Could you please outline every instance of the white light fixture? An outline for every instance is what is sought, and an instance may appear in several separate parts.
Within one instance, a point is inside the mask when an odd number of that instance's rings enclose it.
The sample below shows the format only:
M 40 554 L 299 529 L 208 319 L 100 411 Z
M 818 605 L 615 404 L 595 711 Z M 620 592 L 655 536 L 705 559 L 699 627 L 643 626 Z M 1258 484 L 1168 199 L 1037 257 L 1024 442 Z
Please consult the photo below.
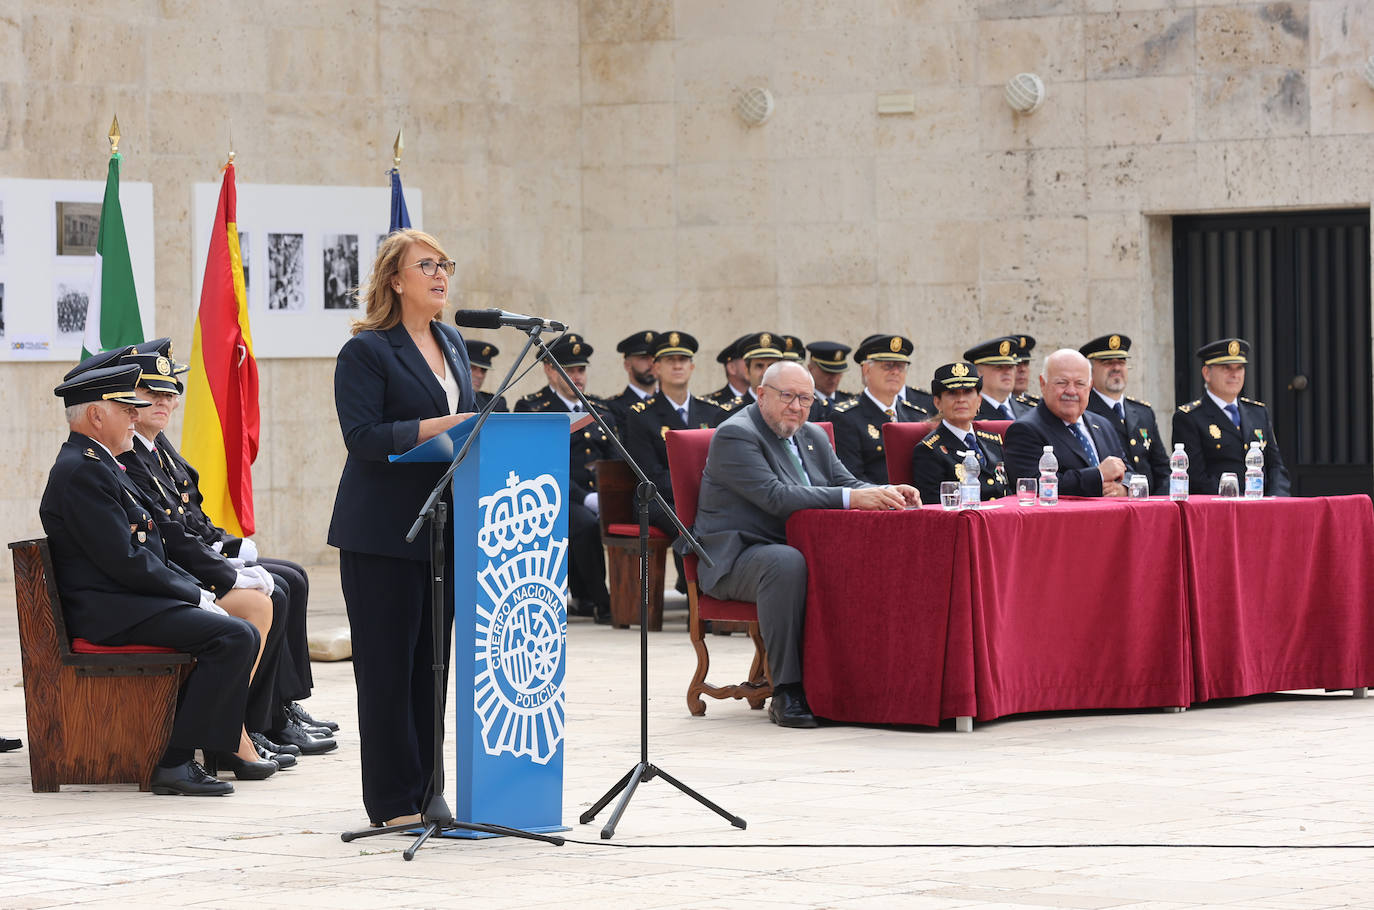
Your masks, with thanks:
M 1374 56 L 1370 56 L 1367 60 L 1361 71 L 1364 80 L 1374 89 Z
M 736 102 L 735 109 L 738 116 L 749 126 L 758 126 L 767 121 L 773 112 L 774 108 L 774 98 L 768 89 L 760 87 L 753 87 L 741 92 Z
M 1019 73 L 1007 81 L 1005 88 L 1005 98 L 1010 107 L 1019 113 L 1028 115 L 1032 114 L 1042 106 L 1046 97 L 1046 88 L 1040 77 L 1033 73 Z

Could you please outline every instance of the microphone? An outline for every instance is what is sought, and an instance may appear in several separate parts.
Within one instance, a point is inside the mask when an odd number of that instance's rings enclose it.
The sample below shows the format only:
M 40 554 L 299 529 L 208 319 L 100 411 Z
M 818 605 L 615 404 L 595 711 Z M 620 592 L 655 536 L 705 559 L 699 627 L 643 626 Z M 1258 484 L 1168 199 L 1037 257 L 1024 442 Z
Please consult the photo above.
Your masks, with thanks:
M 566 331 L 567 326 L 563 323 L 538 317 L 512 313 L 498 309 L 480 309 L 476 310 L 459 310 L 454 313 L 454 322 L 457 326 L 484 329 L 506 326 L 524 329 L 537 328 L 559 332 Z

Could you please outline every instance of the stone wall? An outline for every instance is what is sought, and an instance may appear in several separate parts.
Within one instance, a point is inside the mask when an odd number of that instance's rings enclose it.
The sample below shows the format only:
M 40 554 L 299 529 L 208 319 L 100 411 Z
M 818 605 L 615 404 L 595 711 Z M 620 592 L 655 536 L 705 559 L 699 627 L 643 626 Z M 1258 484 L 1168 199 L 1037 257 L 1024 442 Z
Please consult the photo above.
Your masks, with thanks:
M 455 303 L 550 314 L 572 321 L 598 348 L 590 385 L 608 393 L 622 384 L 613 343 L 638 327 L 685 328 L 703 340 L 696 391 L 721 384 L 713 354 L 737 333 L 765 328 L 853 342 L 873 330 L 909 333 L 917 343 L 912 376 L 924 386 L 932 369 L 983 336 L 1026 330 L 1040 339 L 1039 354 L 1113 330 L 1136 339 L 1133 391 L 1168 414 L 1173 366 L 1168 214 L 1369 204 L 1374 187 L 1374 93 L 1358 72 L 1374 48 L 1374 4 L 1351 0 L 1239 3 L 1100 0 L 471 0 L 445 3 L 248 2 L 0 0 L 0 172 L 15 177 L 102 179 L 109 115 L 120 113 L 126 180 L 151 180 L 156 198 L 158 327 L 188 351 L 192 314 L 190 185 L 214 179 L 232 133 L 243 183 L 380 184 L 397 126 L 406 128 L 405 182 L 425 191 L 425 222 L 459 262 Z M 310 561 L 330 558 L 323 540 L 342 451 L 332 413 L 330 361 L 263 361 L 264 431 L 255 477 L 262 547 Z M 2 451 L 19 476 L 0 493 L 0 511 L 9 540 L 38 532 L 37 499 L 63 428 L 51 393 L 60 365 L 0 365 L 13 420 Z M 1032 116 L 1016 116 L 1001 98 L 1006 78 L 1036 71 L 1049 86 L 1046 105 Z M 747 128 L 732 111 L 737 91 L 766 85 L 778 103 L 769 123 Z M 914 114 L 877 115 L 880 92 L 914 92 Z

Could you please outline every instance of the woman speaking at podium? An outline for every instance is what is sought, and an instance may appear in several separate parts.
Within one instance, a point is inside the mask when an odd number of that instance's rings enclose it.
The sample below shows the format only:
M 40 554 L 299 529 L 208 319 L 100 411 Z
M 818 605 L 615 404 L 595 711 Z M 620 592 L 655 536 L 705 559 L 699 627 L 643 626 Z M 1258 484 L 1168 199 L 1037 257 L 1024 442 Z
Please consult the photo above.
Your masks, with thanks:
M 433 768 L 433 703 L 445 693 L 433 691 L 431 609 L 446 610 L 443 650 L 447 664 L 452 625 L 452 610 L 431 603 L 430 543 L 426 532 L 407 544 L 405 536 L 445 466 L 440 464 L 392 464 L 387 461 L 469 418 L 476 408 L 465 345 L 457 330 L 440 322 L 455 266 L 434 237 L 415 229 L 392 232 L 380 245 L 372 272 L 357 293 L 365 312 L 337 356 L 334 388 L 336 408 L 347 454 L 334 506 L 327 542 L 340 549 L 340 578 L 351 630 L 361 749 L 363 803 L 373 825 L 418 819 Z

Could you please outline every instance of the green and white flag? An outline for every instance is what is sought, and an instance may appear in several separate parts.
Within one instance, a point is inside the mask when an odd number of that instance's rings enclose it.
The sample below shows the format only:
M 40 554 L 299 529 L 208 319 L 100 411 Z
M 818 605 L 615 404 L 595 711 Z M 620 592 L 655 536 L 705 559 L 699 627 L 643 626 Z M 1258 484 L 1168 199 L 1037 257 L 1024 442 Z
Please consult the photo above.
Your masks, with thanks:
M 122 156 L 117 151 L 111 155 L 99 226 L 93 284 L 88 306 L 82 354 L 83 360 L 100 351 L 120 346 L 140 343 L 144 340 L 127 239 L 119 198 L 119 166 Z

